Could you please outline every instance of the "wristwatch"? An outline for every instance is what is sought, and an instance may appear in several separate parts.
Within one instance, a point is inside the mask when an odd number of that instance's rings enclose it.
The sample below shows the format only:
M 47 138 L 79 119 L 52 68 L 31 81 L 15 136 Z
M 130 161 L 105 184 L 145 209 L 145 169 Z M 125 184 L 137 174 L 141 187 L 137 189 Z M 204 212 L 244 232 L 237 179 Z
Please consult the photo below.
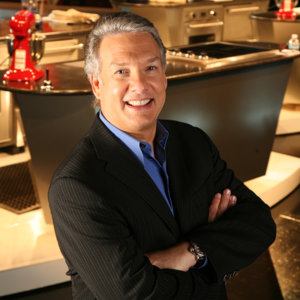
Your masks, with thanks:
M 196 243 L 192 242 L 190 245 L 188 250 L 193 254 L 195 255 L 196 261 L 197 261 L 196 266 L 201 266 L 202 263 L 204 263 L 206 256 L 206 255 L 200 248 Z

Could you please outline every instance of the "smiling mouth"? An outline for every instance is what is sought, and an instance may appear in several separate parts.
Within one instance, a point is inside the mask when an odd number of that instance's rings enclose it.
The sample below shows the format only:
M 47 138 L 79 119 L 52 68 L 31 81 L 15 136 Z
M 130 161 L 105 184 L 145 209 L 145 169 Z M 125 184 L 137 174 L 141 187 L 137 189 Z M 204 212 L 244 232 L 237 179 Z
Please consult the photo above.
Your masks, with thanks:
M 149 98 L 151 99 L 140 100 L 136 100 L 128 101 L 126 103 L 131 106 L 139 107 L 140 106 L 144 106 L 148 104 L 153 101 L 153 98 Z

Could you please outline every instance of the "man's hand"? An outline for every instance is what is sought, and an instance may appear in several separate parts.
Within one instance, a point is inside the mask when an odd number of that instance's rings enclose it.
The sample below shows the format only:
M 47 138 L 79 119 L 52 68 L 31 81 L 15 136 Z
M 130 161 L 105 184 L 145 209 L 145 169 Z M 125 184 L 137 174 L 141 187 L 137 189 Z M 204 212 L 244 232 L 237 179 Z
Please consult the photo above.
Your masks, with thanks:
M 196 260 L 195 255 L 188 251 L 189 243 L 185 241 L 178 244 L 172 247 L 166 249 L 153 252 L 145 254 L 150 260 L 151 264 L 161 269 L 173 269 L 183 271 L 187 271 L 196 264 Z M 218 192 L 214 197 L 211 204 L 209 209 L 209 213 L 208 222 L 213 222 L 217 220 L 226 210 L 235 205 L 237 200 L 236 196 L 232 195 L 230 189 L 225 189 L 222 194 Z
M 161 269 L 167 269 L 165 268 L 183 271 L 188 271 L 191 267 L 195 265 L 196 263 L 195 255 L 188 251 L 189 243 L 185 241 L 167 249 L 153 252 L 145 254 L 150 260 L 151 264 Z
M 226 210 L 235 205 L 237 200 L 236 196 L 232 195 L 231 196 L 231 191 L 229 189 L 225 189 L 221 195 L 221 193 L 217 193 L 214 197 L 210 206 L 209 210 L 209 214 L 208 221 L 209 223 L 213 222 L 219 218 Z

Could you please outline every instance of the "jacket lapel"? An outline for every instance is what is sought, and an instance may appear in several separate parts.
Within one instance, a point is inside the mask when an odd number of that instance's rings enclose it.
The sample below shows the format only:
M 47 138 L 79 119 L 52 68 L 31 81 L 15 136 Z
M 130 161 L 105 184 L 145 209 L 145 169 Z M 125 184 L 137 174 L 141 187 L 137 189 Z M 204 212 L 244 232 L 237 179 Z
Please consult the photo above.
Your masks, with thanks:
M 90 131 L 90 136 L 93 143 L 99 159 L 107 161 L 106 170 L 111 176 L 113 176 L 130 188 L 138 193 L 141 198 L 146 202 L 165 223 L 174 234 L 178 237 L 179 230 L 175 219 L 172 214 L 163 197 L 149 176 L 140 162 L 136 158 L 132 152 L 117 138 L 113 135 L 99 119 L 98 115 Z
M 206 217 L 207 211 L 197 211 L 195 202 L 190 200 L 194 197 L 196 191 L 201 190 L 204 186 L 207 177 L 206 170 L 206 163 L 204 160 L 201 164 L 200 172 L 194 165 L 187 165 L 187 157 L 191 154 L 186 151 L 187 145 L 183 145 L 183 139 L 177 136 L 177 131 L 174 125 L 162 121 L 163 125 L 169 130 L 169 137 L 167 145 L 167 167 L 170 184 L 170 191 L 179 227 L 181 232 L 185 232 L 187 224 L 190 224 L 190 218 L 196 214 L 200 221 L 204 214 Z M 199 150 L 198 161 L 202 159 L 202 153 L 200 148 Z M 198 201 L 202 201 L 204 199 L 198 199 Z M 188 134 L 187 130 L 184 134 Z
M 182 226 L 182 222 L 185 218 L 183 214 L 185 208 L 186 202 L 185 200 L 191 188 L 191 184 L 190 175 L 185 164 L 184 153 L 179 150 L 180 148 L 173 144 L 172 138 L 172 134 L 170 133 L 168 142 L 167 147 L 167 168 L 169 179 L 170 188 L 170 192 L 176 216 L 180 229 Z

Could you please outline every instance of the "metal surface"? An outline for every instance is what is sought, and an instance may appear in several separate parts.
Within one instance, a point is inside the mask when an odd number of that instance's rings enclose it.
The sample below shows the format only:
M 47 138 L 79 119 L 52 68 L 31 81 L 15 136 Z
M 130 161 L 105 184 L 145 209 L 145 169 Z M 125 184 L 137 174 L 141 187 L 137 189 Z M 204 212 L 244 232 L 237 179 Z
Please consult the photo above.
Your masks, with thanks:
M 222 6 L 206 2 L 199 2 L 192 5 L 162 6 L 149 6 L 145 5 L 141 6 L 130 6 L 131 11 L 148 19 L 154 23 L 159 32 L 163 42 L 166 47 L 170 47 L 183 44 L 189 44 L 198 42 L 215 41 L 219 41 L 222 39 L 223 23 L 223 11 Z
M 238 3 L 234 1 L 230 4 L 224 5 L 224 27 L 222 40 L 227 41 L 241 41 L 249 40 L 253 39 L 253 32 L 250 18 L 249 17 L 251 13 L 255 13 L 260 12 L 267 11 L 268 7 L 268 1 L 255 1 L 253 0 L 248 2 L 242 3 Z
M 40 207 L 38 200 L 35 194 L 31 176 L 29 162 L 25 162 L 0 168 L 0 207 L 8 210 L 18 214 L 24 213 L 29 211 Z
M 31 93 L 43 95 L 48 94 L 54 95 L 61 94 L 71 95 L 78 94 L 92 94 L 91 87 L 87 79 L 83 69 L 83 61 L 78 61 L 80 62 L 76 62 L 61 64 L 47 64 L 40 67 L 45 71 L 45 76 L 37 81 L 26 82 L 4 81 L 0 82 L 0 89 L 3 89 L 14 92 L 15 91 L 27 93 Z M 41 88 L 44 84 L 44 80 L 47 80 L 46 75 L 48 69 L 48 80 L 50 80 L 54 88 L 49 90 Z M 0 71 L 0 78 L 5 71 Z
M 54 172 L 58 166 L 71 151 L 80 138 L 85 135 L 94 120 L 95 111 L 92 105 L 93 95 L 78 96 L 74 95 L 68 96 L 44 96 L 29 94 L 22 94 L 14 93 L 15 97 L 20 109 L 30 153 L 32 158 L 33 176 L 35 181 L 40 202 L 45 216 L 46 222 L 51 223 L 51 216 L 48 204 L 48 188 Z
M 210 0 L 206 1 L 200 0 L 186 0 L 169 2 L 163 1 L 149 1 L 147 4 L 123 2 L 118 1 L 117 4 L 121 10 L 130 11 L 147 18 L 156 26 L 166 47 L 170 47 L 182 44 L 189 44 L 198 42 L 202 42 L 226 40 L 233 40 L 237 41 L 244 40 L 248 40 L 253 38 L 252 28 L 249 15 L 255 12 L 262 12 L 267 10 L 269 4 L 268 0 L 254 0 L 250 1 L 236 0 Z
M 167 52 L 167 57 L 169 61 L 176 60 L 191 62 L 199 65 L 206 69 L 221 68 L 230 65 L 241 64 L 249 62 L 262 60 L 266 58 L 278 57 L 285 55 L 277 49 L 256 46 L 258 45 L 254 43 L 243 44 L 224 42 L 219 42 L 217 43 L 211 43 L 197 44 L 186 46 L 181 46 L 173 48 L 169 48 Z
M 168 85 L 166 103 L 160 117 L 164 119 L 170 119 L 182 121 L 201 128 L 211 137 L 216 144 L 222 156 L 228 163 L 229 167 L 233 169 L 238 177 L 242 180 L 246 180 L 260 176 L 265 173 L 276 130 L 278 116 L 280 111 L 292 61 L 285 61 L 207 75 L 200 78 L 191 78 L 184 80 L 170 81 Z

